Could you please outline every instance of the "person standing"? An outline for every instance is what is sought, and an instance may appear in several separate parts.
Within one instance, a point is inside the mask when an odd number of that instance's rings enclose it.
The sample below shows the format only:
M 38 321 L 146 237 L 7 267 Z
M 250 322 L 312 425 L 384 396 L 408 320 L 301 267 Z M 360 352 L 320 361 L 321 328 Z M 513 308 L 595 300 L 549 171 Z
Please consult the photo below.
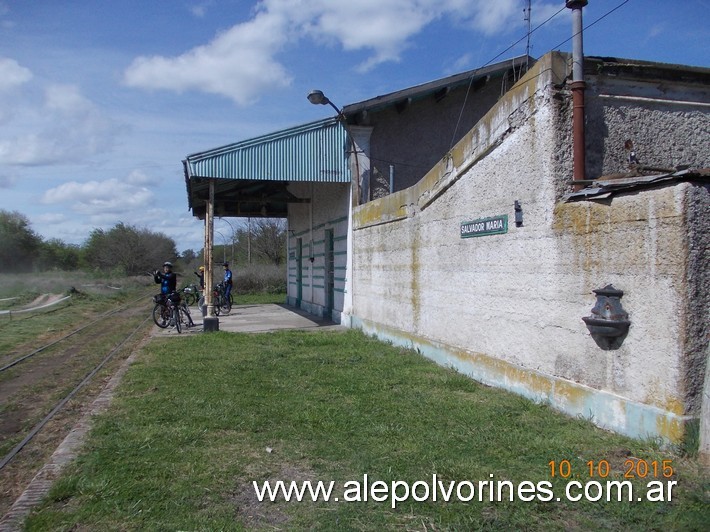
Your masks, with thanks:
M 154 278 L 156 284 L 161 284 L 161 293 L 167 296 L 176 291 L 177 281 L 177 276 L 172 270 L 173 266 L 171 262 L 166 261 L 163 265 L 163 273 L 157 270 L 153 272 Z
M 205 269 L 204 266 L 200 266 L 198 270 L 199 271 L 194 272 L 194 274 L 198 277 L 199 281 L 200 290 L 204 291 L 204 273 Z
M 225 262 L 224 264 L 223 262 L 224 272 L 225 297 L 227 302 L 231 301 L 230 297 L 233 284 L 233 276 L 232 272 L 229 268 L 229 263 Z

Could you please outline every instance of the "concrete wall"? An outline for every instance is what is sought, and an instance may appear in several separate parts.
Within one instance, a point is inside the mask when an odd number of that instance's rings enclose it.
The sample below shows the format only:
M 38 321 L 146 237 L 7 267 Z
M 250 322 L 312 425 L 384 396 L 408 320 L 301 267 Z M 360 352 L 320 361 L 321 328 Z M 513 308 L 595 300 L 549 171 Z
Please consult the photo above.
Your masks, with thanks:
M 568 57 L 554 53 L 544 57 L 417 185 L 354 209 L 353 223 L 353 324 L 379 337 L 417 348 L 441 364 L 453 366 L 479 380 L 549 403 L 567 413 L 588 417 L 599 425 L 633 436 L 659 436 L 675 442 L 683 436 L 686 422 L 698 418 L 708 340 L 691 346 L 688 333 L 703 316 L 693 316 L 691 299 L 696 291 L 707 301 L 707 275 L 690 272 L 689 258 L 693 245 L 703 245 L 699 237 L 693 242 L 689 225 L 708 222 L 688 215 L 691 202 L 703 213 L 708 207 L 706 189 L 690 183 L 620 195 L 606 201 L 560 202 L 571 178 L 570 102 L 562 83 L 568 72 Z M 603 173 L 615 172 L 626 156 L 621 141 L 621 158 L 616 157 L 617 138 L 651 139 L 652 116 L 646 123 L 625 124 L 599 118 L 619 115 L 619 102 L 592 94 L 588 121 L 596 125 L 587 135 L 590 157 Z M 621 348 L 602 350 L 591 337 L 581 317 L 589 316 L 596 299 L 591 291 L 609 284 L 625 292 L 621 302 L 633 322 Z M 461 222 L 508 214 L 509 226 L 506 234 L 461 239 Z M 669 131 L 684 132 L 687 113 L 694 113 L 695 126 L 707 128 L 708 110 L 699 105 L 668 118 L 655 101 Z M 694 164 L 710 167 L 708 142 L 693 144 Z M 523 210 L 523 227 L 514 225 L 514 201 L 519 200 Z M 678 145 L 686 141 L 664 131 Z M 702 370 L 694 383 L 688 376 Z M 637 120 L 646 119 L 639 109 Z
M 288 251 L 288 284 L 287 303 L 305 310 L 315 315 L 329 318 L 339 324 L 345 303 L 348 260 L 348 235 L 350 224 L 350 184 L 314 183 L 292 183 L 288 190 L 298 197 L 311 199 L 311 203 L 289 204 Z M 333 235 L 333 276 L 334 286 L 332 291 L 333 301 L 329 302 L 327 253 L 329 231 Z M 300 284 L 298 277 L 299 262 L 297 256 L 297 247 L 300 239 L 302 254 L 300 261 L 301 273 Z
M 392 105 L 379 110 L 368 111 L 365 120 L 359 120 L 358 125 L 371 127 L 372 131 L 367 152 L 370 158 L 371 178 L 366 200 L 381 197 L 390 193 L 390 166 L 394 167 L 394 191 L 410 187 L 415 184 L 466 134 L 495 103 L 500 96 L 513 83 L 508 79 L 515 74 L 512 69 L 476 81 L 471 87 L 466 84 L 453 88 L 443 97 L 432 94 L 402 106 Z
M 622 60 L 605 64 L 601 59 L 588 58 L 586 62 L 587 80 L 586 100 L 587 110 L 587 175 L 593 177 L 627 170 L 627 153 L 624 147 L 625 140 L 632 140 L 640 164 L 658 168 L 673 168 L 685 164 L 699 169 L 708 164 L 708 145 L 710 137 L 708 114 L 710 110 L 710 72 L 706 69 L 688 69 L 702 72 L 689 77 L 676 66 L 668 65 L 653 66 L 647 63 L 635 67 Z

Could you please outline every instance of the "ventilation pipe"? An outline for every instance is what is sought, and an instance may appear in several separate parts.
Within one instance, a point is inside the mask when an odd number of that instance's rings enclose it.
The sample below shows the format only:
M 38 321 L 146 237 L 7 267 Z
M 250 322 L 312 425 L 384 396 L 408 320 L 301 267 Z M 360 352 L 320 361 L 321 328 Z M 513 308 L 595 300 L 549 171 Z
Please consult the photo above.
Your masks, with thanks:
M 583 33 L 582 8 L 588 4 L 588 0 L 566 0 L 566 7 L 572 10 L 573 28 L 573 77 L 570 86 L 573 98 L 573 181 L 581 181 L 585 180 L 585 110 L 584 95 L 585 91 L 583 49 Z M 574 186 L 574 191 L 580 190 L 584 185 L 577 182 Z

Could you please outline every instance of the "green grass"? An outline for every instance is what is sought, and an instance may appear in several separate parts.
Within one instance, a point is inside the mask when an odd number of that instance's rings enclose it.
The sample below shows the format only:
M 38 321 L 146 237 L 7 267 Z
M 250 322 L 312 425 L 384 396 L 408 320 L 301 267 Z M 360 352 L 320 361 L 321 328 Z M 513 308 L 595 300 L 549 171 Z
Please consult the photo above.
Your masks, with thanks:
M 243 294 L 241 293 L 233 294 L 234 303 L 235 305 L 254 304 L 265 304 L 269 303 L 278 304 L 285 304 L 286 300 L 286 293 L 282 292 L 272 293 L 261 292 L 257 293 L 249 293 Z
M 614 435 L 511 394 L 481 385 L 458 373 L 437 366 L 413 352 L 382 343 L 356 332 L 318 332 L 291 331 L 256 335 L 216 333 L 151 341 L 127 374 L 110 411 L 99 417 L 83 455 L 55 485 L 43 507 L 28 519 L 28 530 L 211 530 L 270 529 L 293 530 L 702 530 L 709 521 L 708 481 L 691 462 L 642 442 Z M 586 461 L 607 459 L 613 468 L 610 478 L 619 479 L 630 456 L 652 460 L 672 460 L 678 485 L 671 503 L 530 501 L 402 502 L 395 508 L 388 502 L 257 502 L 251 481 L 337 481 L 341 497 L 343 483 L 368 476 L 371 481 L 429 481 L 435 473 L 444 482 L 501 480 L 538 482 L 551 480 L 549 462 L 567 459 L 581 482 L 587 480 Z M 552 479 L 555 495 L 563 494 L 564 479 Z
M 0 315 L 0 359 L 8 353 L 16 351 L 22 354 L 75 329 L 97 318 L 108 311 L 143 296 L 146 302 L 151 298 L 145 287 L 131 286 L 124 290 L 101 293 L 93 293 L 86 291 L 79 291 L 71 294 L 71 298 L 48 308 L 32 312 L 5 314 Z M 24 292 L 20 299 L 25 303 L 44 292 Z M 7 309 L 12 311 L 13 307 Z

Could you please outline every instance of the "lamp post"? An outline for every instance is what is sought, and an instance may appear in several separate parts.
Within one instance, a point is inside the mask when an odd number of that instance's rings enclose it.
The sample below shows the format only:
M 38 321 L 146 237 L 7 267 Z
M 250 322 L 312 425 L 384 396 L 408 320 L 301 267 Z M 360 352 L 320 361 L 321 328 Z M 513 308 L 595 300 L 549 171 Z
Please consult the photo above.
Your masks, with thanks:
M 312 90 L 307 96 L 308 101 L 315 105 L 329 105 L 337 112 L 337 118 L 342 124 L 346 132 L 349 142 L 351 145 L 354 158 L 356 173 L 356 177 L 355 181 L 356 185 L 356 204 L 360 204 L 360 177 L 359 160 L 355 141 L 347 123 L 346 119 L 341 109 L 331 102 L 329 98 L 320 90 Z
M 231 255 L 230 262 L 234 263 L 234 248 L 235 232 L 234 228 L 230 222 L 224 218 L 220 218 L 220 220 L 225 222 L 229 225 L 232 232 L 231 245 Z
M 220 232 L 216 230 L 214 231 L 221 236 L 223 240 L 224 243 L 223 248 L 223 263 L 226 262 L 226 239 L 224 235 Z

